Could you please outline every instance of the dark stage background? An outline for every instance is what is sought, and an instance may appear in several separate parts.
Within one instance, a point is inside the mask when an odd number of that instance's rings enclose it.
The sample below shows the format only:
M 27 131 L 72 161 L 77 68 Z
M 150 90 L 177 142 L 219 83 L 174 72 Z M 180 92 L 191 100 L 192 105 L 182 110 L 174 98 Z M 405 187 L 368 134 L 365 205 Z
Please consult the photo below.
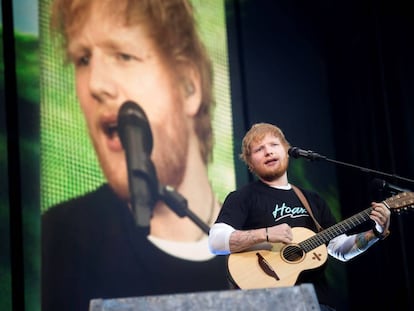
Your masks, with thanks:
M 236 141 L 240 140 L 245 129 L 255 122 L 265 121 L 280 125 L 292 145 L 318 152 L 331 159 L 391 174 L 386 178 L 351 167 L 324 162 L 311 162 L 299 159 L 291 161 L 292 166 L 302 164 L 307 173 L 305 178 L 298 176 L 295 170 L 289 175 L 291 181 L 306 185 L 310 179 L 312 188 L 319 191 L 336 184 L 341 215 L 344 219 L 369 206 L 370 200 L 378 200 L 392 195 L 372 186 L 371 180 L 377 176 L 403 188 L 414 189 L 413 183 L 400 180 L 392 175 L 414 179 L 414 74 L 414 14 L 407 1 L 332 1 L 326 0 L 306 1 L 242 0 L 228 2 L 229 25 L 231 29 L 230 54 L 232 69 L 233 85 L 233 100 L 241 103 L 243 129 Z M 344 310 L 378 309 L 385 310 L 413 310 L 414 292 L 414 253 L 411 239 L 414 235 L 414 218 L 412 213 L 392 216 L 391 235 L 364 254 L 347 263 L 339 265 L 345 272 L 348 296 L 343 305 Z

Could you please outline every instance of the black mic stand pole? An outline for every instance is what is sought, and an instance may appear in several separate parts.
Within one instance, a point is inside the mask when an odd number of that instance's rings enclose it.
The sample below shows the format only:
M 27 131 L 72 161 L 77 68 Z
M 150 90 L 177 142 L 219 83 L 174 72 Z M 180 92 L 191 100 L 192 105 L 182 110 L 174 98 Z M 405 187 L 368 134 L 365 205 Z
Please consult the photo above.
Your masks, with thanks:
M 367 173 L 372 173 L 383 176 L 404 181 L 411 182 L 409 183 L 414 183 L 414 180 L 396 175 L 395 174 L 391 174 L 375 170 L 359 166 L 352 164 L 334 160 L 324 156 L 319 157 L 321 158 L 317 158 L 317 160 L 320 159 L 326 160 L 326 161 L 350 167 L 359 169 L 364 172 Z

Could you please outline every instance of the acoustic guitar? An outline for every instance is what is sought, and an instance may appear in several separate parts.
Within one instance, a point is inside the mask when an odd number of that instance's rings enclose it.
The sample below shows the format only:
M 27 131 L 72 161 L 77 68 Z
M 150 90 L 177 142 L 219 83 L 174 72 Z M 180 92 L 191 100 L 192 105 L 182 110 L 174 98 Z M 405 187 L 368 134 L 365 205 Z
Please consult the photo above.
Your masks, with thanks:
M 372 206 L 353 216 L 342 221 L 318 233 L 303 227 L 296 227 L 292 228 L 293 236 L 293 242 L 288 244 L 280 243 L 265 243 L 256 249 L 237 253 L 230 254 L 228 260 L 228 269 L 231 276 L 238 287 L 242 289 L 251 289 L 260 288 L 293 286 L 296 282 L 299 276 L 303 271 L 315 269 L 320 267 L 326 262 L 328 255 L 326 243 L 334 238 L 367 221 L 372 210 Z M 399 213 L 412 209 L 414 202 L 414 192 L 402 192 L 383 201 L 385 205 L 390 211 Z

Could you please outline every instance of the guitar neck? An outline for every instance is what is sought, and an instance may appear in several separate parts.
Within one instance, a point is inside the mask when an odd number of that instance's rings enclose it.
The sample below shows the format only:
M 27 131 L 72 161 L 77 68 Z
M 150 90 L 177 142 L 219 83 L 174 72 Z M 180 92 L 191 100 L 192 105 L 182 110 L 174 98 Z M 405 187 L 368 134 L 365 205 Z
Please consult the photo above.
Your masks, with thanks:
M 361 212 L 346 219 L 328 228 L 305 240 L 299 243 L 299 247 L 306 252 L 308 252 L 342 234 L 369 220 L 370 218 L 369 216 L 372 210 L 372 207 L 369 207 Z

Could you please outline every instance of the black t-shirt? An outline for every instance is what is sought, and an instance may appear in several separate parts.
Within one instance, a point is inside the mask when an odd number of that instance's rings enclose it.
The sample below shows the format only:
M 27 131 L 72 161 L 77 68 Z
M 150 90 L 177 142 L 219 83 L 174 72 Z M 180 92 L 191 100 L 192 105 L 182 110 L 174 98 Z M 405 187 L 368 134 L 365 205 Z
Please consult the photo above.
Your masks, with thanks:
M 238 230 L 246 230 L 267 227 L 285 223 L 292 227 L 304 227 L 316 232 L 316 226 L 306 209 L 302 204 L 293 189 L 287 190 L 274 188 L 267 185 L 260 181 L 255 181 L 237 190 L 232 192 L 226 197 L 216 223 L 225 223 L 233 227 Z M 296 284 L 303 283 L 313 283 L 319 300 L 322 303 L 333 305 L 332 296 L 328 288 L 328 284 L 324 271 L 326 264 L 320 269 L 316 269 L 312 271 L 304 271 L 300 276 Z M 323 228 L 327 228 L 337 223 L 325 201 L 316 193 L 301 189 L 303 193 L 308 201 L 314 216 Z
M 225 257 L 217 256 L 207 261 L 193 261 L 181 259 L 167 254 L 152 244 L 142 230 L 138 227 L 128 206 L 118 198 L 108 185 L 103 185 L 95 191 L 52 208 L 43 215 L 42 222 L 42 311 L 66 310 L 77 311 L 88 310 L 90 300 L 97 298 L 109 299 L 116 298 L 229 289 Z

